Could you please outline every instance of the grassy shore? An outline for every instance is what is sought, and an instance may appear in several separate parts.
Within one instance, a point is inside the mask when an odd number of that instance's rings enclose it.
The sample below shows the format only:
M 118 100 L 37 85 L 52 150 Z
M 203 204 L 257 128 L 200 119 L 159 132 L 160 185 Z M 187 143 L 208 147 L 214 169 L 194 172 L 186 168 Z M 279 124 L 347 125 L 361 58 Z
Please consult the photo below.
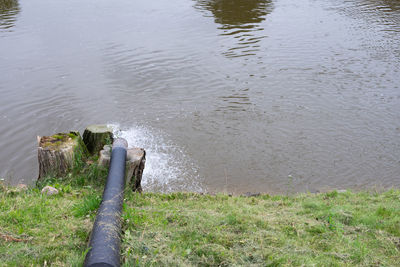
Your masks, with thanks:
M 367 192 L 333 192 L 317 194 L 302 194 L 291 196 L 277 196 L 261 195 L 256 197 L 228 196 L 223 194 L 214 196 L 189 193 L 157 194 L 149 193 L 139 194 L 126 191 L 123 215 L 122 262 L 125 266 L 236 266 L 298 266 L 302 265 L 331 266 L 368 266 L 372 265 L 389 266 L 398 266 L 400 262 L 400 190 L 391 190 L 383 193 Z M 0 266 L 81 266 L 86 252 L 89 235 L 101 198 L 102 188 L 84 180 L 67 181 L 48 180 L 35 188 L 20 191 L 0 186 Z M 41 195 L 40 188 L 48 183 L 60 189 L 60 194 L 53 196 Z

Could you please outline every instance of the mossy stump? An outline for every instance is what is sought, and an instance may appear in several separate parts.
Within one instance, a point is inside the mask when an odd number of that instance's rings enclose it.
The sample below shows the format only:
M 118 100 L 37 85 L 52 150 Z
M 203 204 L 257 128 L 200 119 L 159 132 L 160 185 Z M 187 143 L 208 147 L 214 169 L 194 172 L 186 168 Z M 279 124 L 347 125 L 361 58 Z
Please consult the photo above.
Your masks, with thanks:
M 68 172 L 74 165 L 76 160 L 82 160 L 85 156 L 86 158 L 87 150 L 78 131 L 68 133 L 60 133 L 50 136 L 38 137 L 38 147 L 39 179 L 49 176 L 61 177 L 68 173 Z
M 113 133 L 112 128 L 106 125 L 89 125 L 85 130 L 83 134 L 83 141 L 85 144 L 90 154 L 94 155 L 99 153 L 102 149 L 104 145 L 109 144 L 111 144 L 113 140 Z

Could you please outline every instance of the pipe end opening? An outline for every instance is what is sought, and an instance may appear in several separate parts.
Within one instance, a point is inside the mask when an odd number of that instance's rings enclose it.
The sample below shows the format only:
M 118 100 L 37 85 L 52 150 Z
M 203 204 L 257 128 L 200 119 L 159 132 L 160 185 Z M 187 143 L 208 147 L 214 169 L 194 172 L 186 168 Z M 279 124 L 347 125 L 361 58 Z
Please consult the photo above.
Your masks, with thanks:
M 128 147 L 128 142 L 123 138 L 118 138 L 114 140 L 112 148 L 113 148 L 113 149 L 118 147 L 121 148 L 127 149 Z

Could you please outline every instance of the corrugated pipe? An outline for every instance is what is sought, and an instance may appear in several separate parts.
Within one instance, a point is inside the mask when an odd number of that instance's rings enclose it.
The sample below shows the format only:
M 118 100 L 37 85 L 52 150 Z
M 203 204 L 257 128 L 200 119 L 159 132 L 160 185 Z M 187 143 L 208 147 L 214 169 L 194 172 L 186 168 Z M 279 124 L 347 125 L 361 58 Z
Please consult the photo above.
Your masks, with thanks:
M 85 259 L 84 266 L 99 267 L 120 266 L 120 247 L 121 217 L 124 193 L 125 177 L 125 164 L 128 145 L 126 139 L 119 138 L 114 140 L 112 148 L 109 171 L 106 185 L 104 190 L 101 204 L 98 210 L 91 234 L 89 245 L 89 250 Z

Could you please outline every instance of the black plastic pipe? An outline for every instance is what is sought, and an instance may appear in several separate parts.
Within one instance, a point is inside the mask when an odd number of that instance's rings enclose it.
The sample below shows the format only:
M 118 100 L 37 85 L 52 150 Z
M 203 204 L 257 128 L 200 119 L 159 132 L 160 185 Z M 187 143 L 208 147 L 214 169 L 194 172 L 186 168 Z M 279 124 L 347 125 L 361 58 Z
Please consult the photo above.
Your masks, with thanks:
M 113 142 L 109 171 L 107 181 L 103 194 L 103 198 L 94 223 L 89 244 L 89 250 L 85 259 L 84 266 L 91 267 L 113 267 L 120 266 L 120 252 L 121 216 L 123 202 L 125 181 L 125 165 L 127 150 L 127 140 L 119 138 Z

